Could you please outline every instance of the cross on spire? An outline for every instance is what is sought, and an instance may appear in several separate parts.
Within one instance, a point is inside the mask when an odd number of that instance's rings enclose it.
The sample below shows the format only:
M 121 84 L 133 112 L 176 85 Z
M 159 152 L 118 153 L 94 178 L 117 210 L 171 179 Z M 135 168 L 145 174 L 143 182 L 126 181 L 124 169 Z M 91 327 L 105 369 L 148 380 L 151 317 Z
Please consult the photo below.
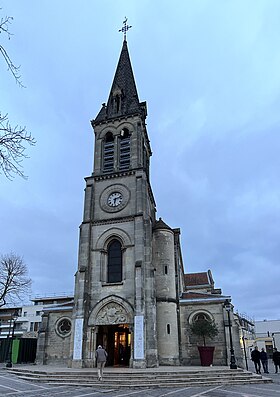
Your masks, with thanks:
M 119 28 L 119 32 L 123 32 L 124 34 L 124 41 L 126 41 L 126 33 L 132 26 L 127 25 L 127 18 L 126 16 L 124 22 L 123 20 L 123 25 L 124 25 L 120 30 Z

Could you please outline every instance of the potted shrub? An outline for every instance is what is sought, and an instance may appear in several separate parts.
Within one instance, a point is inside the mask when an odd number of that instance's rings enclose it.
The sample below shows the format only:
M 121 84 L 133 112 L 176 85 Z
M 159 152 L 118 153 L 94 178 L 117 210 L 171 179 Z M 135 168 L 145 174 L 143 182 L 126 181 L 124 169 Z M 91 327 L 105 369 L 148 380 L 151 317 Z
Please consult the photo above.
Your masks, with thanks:
M 199 315 L 190 325 L 190 329 L 193 334 L 199 337 L 203 340 L 203 346 L 197 346 L 200 354 L 201 366 L 209 366 L 213 364 L 214 346 L 206 346 L 206 339 L 208 338 L 213 339 L 218 333 L 218 329 L 216 324 L 214 320 L 207 319 L 203 314 L 203 316 Z

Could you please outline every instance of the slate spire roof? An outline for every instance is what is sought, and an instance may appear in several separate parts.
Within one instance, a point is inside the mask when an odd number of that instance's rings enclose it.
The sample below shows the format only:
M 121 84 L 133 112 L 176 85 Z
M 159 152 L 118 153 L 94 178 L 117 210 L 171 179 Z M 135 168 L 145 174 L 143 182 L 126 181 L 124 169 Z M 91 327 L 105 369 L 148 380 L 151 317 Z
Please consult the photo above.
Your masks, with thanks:
M 155 222 L 155 224 L 153 228 L 155 230 L 162 229 L 173 230 L 162 220 L 161 216 L 158 221 L 157 219 Z
M 138 113 L 145 113 L 142 115 L 146 116 L 146 107 L 145 102 L 140 104 L 134 78 L 132 66 L 131 64 L 126 40 L 124 40 L 119 60 L 108 99 L 107 104 L 103 104 L 102 108 L 93 123 L 98 123 L 112 118 L 126 116 Z

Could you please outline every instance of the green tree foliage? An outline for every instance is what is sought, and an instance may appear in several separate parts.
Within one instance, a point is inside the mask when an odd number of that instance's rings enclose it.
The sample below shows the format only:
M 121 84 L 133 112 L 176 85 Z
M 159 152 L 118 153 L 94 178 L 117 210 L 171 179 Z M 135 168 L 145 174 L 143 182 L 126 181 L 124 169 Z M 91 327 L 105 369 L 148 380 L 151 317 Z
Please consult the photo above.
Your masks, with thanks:
M 206 338 L 208 338 L 213 339 L 218 333 L 218 329 L 216 323 L 205 318 L 198 318 L 197 320 L 193 321 L 190 327 L 191 332 L 195 335 L 202 338 L 204 346 L 206 345 Z

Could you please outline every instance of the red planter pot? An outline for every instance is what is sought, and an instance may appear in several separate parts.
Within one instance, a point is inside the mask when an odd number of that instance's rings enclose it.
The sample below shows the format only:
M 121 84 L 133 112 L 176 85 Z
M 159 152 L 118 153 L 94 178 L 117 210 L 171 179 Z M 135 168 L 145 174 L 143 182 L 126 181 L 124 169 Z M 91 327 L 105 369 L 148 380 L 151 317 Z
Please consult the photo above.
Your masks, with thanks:
M 209 366 L 213 364 L 213 359 L 214 351 L 215 347 L 202 346 L 198 346 L 199 353 L 200 355 L 201 365 L 204 366 Z

